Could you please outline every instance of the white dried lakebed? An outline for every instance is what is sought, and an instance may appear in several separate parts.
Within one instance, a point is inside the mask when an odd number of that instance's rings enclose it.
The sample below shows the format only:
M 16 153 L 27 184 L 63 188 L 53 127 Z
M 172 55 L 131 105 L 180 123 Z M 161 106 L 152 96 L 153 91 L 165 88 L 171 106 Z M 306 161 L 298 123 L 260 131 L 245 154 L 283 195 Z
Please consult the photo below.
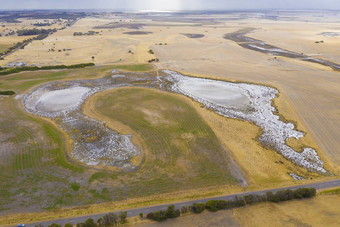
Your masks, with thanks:
M 22 102 L 26 110 L 34 114 L 54 119 L 59 126 L 70 135 L 74 142 L 71 154 L 74 158 L 88 165 L 116 166 L 124 170 L 131 170 L 135 168 L 131 162 L 132 158 L 141 154 L 141 150 L 132 143 L 130 135 L 121 135 L 110 129 L 103 124 L 82 114 L 81 106 L 85 99 L 97 92 L 118 87 L 129 86 L 156 88 L 185 95 L 201 103 L 206 107 L 226 117 L 235 118 L 252 122 L 263 129 L 263 133 L 259 140 L 264 145 L 269 146 L 296 164 L 314 172 L 327 173 L 323 166 L 323 162 L 313 148 L 305 148 L 302 153 L 296 151 L 284 142 L 291 137 L 298 139 L 304 136 L 302 132 L 295 130 L 294 124 L 282 122 L 275 113 L 275 108 L 271 105 L 278 92 L 276 89 L 270 87 L 243 83 L 234 83 L 222 81 L 190 77 L 171 71 L 163 71 L 160 76 L 156 76 L 140 73 L 129 73 L 119 74 L 115 70 L 111 76 L 90 80 L 77 80 L 65 82 L 52 82 L 41 86 L 31 91 L 22 98 Z

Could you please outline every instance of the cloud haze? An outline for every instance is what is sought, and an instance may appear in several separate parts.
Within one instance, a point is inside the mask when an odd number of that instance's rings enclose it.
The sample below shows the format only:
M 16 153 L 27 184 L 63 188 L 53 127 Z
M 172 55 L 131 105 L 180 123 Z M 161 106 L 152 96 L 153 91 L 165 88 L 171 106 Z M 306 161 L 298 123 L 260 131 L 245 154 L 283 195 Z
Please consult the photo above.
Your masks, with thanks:
M 207 9 L 211 10 L 215 9 L 222 10 L 234 10 L 232 9 L 241 10 L 264 9 L 321 9 L 340 10 L 340 4 L 339 0 L 0 0 L 0 9 L 105 9 L 128 10 L 202 10 Z

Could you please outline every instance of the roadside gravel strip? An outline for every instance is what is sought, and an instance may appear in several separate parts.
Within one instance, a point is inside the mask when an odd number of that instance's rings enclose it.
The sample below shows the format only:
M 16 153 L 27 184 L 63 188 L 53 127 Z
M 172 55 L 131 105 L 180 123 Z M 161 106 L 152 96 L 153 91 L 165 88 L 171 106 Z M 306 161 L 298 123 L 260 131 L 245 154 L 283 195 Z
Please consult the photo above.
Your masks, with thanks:
M 289 189 L 293 190 L 295 189 L 307 187 L 308 188 L 312 187 L 316 189 L 323 189 L 335 187 L 340 186 L 340 179 L 335 180 L 302 185 L 297 186 L 293 186 L 281 188 L 264 190 L 260 191 L 253 191 L 235 194 L 203 199 L 189 201 L 162 205 L 135 209 L 127 210 L 127 216 L 129 217 L 138 216 L 140 213 L 147 214 L 151 212 L 155 212 L 161 210 L 166 210 L 168 206 L 174 204 L 176 209 L 178 209 L 184 206 L 189 206 L 195 203 L 204 203 L 210 200 L 224 200 L 228 201 L 232 200 L 237 196 L 243 196 L 248 194 L 259 195 L 264 194 L 269 191 L 275 192 L 280 190 Z M 33 227 L 40 224 L 47 226 L 53 223 L 59 224 L 63 226 L 67 223 L 75 224 L 79 223 L 84 222 L 89 218 L 96 220 L 102 217 L 108 213 L 101 213 L 103 214 L 90 215 L 78 217 L 68 218 L 49 221 L 34 223 L 25 225 L 28 227 Z M 118 214 L 121 212 L 113 212 Z

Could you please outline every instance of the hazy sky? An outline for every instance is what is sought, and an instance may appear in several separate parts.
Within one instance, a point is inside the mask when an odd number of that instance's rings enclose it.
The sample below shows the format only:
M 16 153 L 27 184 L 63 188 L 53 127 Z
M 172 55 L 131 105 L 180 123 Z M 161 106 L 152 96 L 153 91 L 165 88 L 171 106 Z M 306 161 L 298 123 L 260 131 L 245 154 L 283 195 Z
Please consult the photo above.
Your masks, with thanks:
M 103 9 L 148 10 L 167 10 L 214 9 L 222 10 L 223 9 L 241 9 L 245 10 L 250 9 L 332 9 L 332 10 L 336 9 L 340 10 L 340 0 L 0 0 L 0 9 Z

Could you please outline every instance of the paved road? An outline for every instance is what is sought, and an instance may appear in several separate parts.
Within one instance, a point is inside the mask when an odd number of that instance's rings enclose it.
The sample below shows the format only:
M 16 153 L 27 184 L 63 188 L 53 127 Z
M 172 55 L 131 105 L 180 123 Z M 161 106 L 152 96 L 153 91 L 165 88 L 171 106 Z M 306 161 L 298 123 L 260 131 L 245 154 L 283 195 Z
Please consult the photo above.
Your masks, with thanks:
M 235 198 L 235 196 L 243 196 L 249 194 L 259 195 L 264 194 L 268 191 L 275 192 L 279 190 L 290 189 L 294 190 L 295 189 L 303 187 L 313 187 L 317 189 L 322 189 L 340 186 L 340 179 L 335 180 L 324 182 L 308 184 L 297 186 L 286 187 L 282 188 L 265 190 L 259 191 L 254 191 L 235 194 L 210 198 L 196 200 L 184 202 L 177 203 L 173 203 L 177 209 L 183 206 L 189 206 L 195 203 L 204 203 L 210 200 L 216 199 L 217 200 L 231 200 Z M 61 219 L 30 224 L 26 225 L 28 227 L 33 227 L 39 224 L 46 226 L 51 225 L 49 224 L 55 223 L 59 224 L 63 226 L 66 223 L 76 224 L 81 222 L 85 222 L 88 218 L 92 218 L 96 220 L 108 213 L 101 213 L 103 214 L 89 215 L 85 216 Z M 141 213 L 145 214 L 161 210 L 166 210 L 170 204 L 165 204 L 167 205 L 162 205 L 143 208 L 139 208 L 135 209 L 127 210 L 128 217 L 137 216 Z M 121 212 L 114 212 L 118 214 Z

